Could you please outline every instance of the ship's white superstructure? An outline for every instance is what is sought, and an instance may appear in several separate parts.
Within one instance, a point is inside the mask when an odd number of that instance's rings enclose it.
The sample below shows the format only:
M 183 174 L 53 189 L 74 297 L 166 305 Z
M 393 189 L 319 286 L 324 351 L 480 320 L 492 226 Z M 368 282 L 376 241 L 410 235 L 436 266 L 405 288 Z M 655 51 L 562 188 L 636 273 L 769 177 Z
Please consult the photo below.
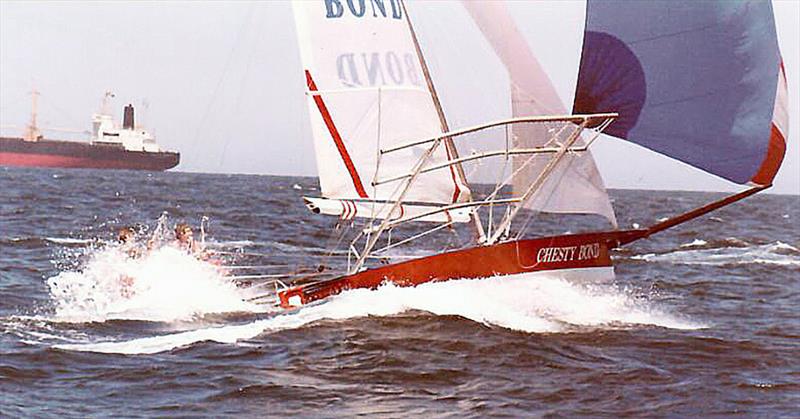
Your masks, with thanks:
M 116 124 L 112 116 L 107 114 L 98 113 L 92 115 L 92 132 L 91 143 L 117 144 L 122 145 L 126 150 L 135 151 L 158 152 L 162 151 L 152 134 L 141 127 L 131 126 L 130 128 Z M 125 109 L 133 109 L 130 106 Z

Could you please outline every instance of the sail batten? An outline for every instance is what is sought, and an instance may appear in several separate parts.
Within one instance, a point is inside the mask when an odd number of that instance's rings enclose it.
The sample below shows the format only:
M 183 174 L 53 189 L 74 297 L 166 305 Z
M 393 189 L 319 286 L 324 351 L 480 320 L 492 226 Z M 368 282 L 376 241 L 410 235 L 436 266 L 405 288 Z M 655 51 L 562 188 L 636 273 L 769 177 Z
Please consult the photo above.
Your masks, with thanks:
M 465 223 L 470 221 L 470 210 L 458 207 L 452 209 L 439 203 L 411 202 L 404 202 L 362 199 L 345 200 L 321 198 L 304 197 L 306 208 L 315 213 L 336 216 L 343 220 L 351 220 L 355 218 L 378 219 L 388 219 L 392 221 L 404 220 L 410 218 L 421 222 L 444 223 Z

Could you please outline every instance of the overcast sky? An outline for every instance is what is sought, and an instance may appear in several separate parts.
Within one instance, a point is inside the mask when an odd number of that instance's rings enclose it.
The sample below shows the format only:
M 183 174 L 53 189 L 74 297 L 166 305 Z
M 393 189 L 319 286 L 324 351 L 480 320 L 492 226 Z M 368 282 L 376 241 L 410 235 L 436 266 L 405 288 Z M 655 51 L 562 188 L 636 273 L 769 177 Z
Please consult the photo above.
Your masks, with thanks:
M 39 126 L 51 128 L 89 129 L 91 113 L 98 110 L 105 90 L 114 92 L 113 110 L 120 120 L 123 105 L 130 102 L 137 107 L 137 119 L 153 131 L 162 147 L 179 150 L 183 156 L 179 171 L 292 175 L 316 175 L 304 93 L 304 87 L 290 4 L 283 2 L 0 2 L 0 123 L 3 135 L 18 133 L 8 126 L 23 126 L 29 121 L 31 88 L 41 91 Z M 409 3 L 409 9 L 420 36 L 452 128 L 509 115 L 507 76 L 484 40 L 458 3 Z M 608 188 L 711 190 L 734 190 L 739 187 L 621 140 L 604 138 L 592 147 Z M 788 79 L 791 123 L 786 160 L 771 192 L 800 194 L 800 117 L 800 1 L 775 1 L 778 34 Z M 582 2 L 545 4 L 549 17 L 538 16 L 533 4 L 515 3 L 511 8 L 520 27 L 532 21 L 553 39 L 528 39 L 537 54 L 561 55 L 559 39 L 570 32 Z M 568 90 L 569 79 L 552 76 L 559 92 Z M 70 137 L 68 133 L 45 131 L 48 137 Z

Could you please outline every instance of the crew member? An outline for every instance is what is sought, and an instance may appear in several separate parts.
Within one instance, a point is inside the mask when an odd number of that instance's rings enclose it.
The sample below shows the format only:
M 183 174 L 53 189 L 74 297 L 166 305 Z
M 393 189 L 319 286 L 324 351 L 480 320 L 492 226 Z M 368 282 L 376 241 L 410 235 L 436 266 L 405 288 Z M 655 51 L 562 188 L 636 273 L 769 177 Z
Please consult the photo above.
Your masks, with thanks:
M 175 228 L 175 246 L 195 256 L 203 258 L 203 247 L 193 239 L 193 229 L 186 223 L 178 223 Z
M 136 242 L 136 231 L 132 228 L 127 226 L 121 228 L 118 232 L 118 241 L 120 248 L 120 250 L 127 254 L 130 258 L 137 258 L 141 256 L 142 252 L 140 246 Z
M 136 241 L 136 231 L 130 227 L 122 227 L 118 232 L 118 240 L 121 251 L 131 258 L 137 258 L 141 256 L 141 250 Z M 124 273 L 121 274 L 119 279 L 120 287 L 120 295 L 126 298 L 130 298 L 135 294 L 133 286 L 134 286 L 134 278 Z

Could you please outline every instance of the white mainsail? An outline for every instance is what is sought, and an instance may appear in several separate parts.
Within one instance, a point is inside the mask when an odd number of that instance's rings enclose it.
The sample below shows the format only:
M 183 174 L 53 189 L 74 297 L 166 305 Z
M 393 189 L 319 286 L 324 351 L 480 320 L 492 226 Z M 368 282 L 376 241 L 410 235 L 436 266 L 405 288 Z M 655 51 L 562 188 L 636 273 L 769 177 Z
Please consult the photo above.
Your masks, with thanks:
M 374 180 L 408 173 L 428 149 L 425 145 L 382 156 L 379 150 L 412 140 L 442 134 L 442 128 L 431 94 L 427 87 L 403 8 L 399 0 L 348 1 L 342 0 L 293 1 L 293 7 L 303 66 L 308 89 L 307 97 L 322 194 L 324 198 L 342 201 L 340 206 L 318 201 L 315 210 L 348 218 L 352 216 L 376 218 L 395 218 L 402 214 L 388 214 L 401 191 L 397 184 L 373 185 Z M 452 169 L 421 174 L 403 199 L 402 210 L 405 216 L 430 210 L 431 204 L 444 205 L 469 199 L 469 190 Z M 426 164 L 433 165 L 447 161 L 449 157 L 445 147 L 438 147 Z M 451 221 L 450 213 L 438 218 L 427 218 L 426 221 Z M 468 217 L 458 216 L 453 221 L 468 221 Z
M 566 109 L 547 75 L 516 26 L 504 3 L 499 1 L 474 1 L 462 0 L 463 5 L 491 45 L 508 72 L 511 84 L 512 113 L 514 117 L 537 115 L 566 114 Z M 566 156 L 532 199 L 527 202 L 526 207 L 542 212 L 599 214 L 605 217 L 616 227 L 616 218 L 601 177 L 590 151 Z M 513 144 L 515 148 L 532 148 L 544 145 L 551 137 L 544 126 L 533 124 L 520 124 L 512 126 Z M 524 191 L 550 161 L 546 156 L 534 158 L 528 163 L 529 156 L 520 156 L 513 159 L 515 167 L 525 166 L 513 182 L 515 191 Z M 573 48 L 578 54 L 581 48 Z

